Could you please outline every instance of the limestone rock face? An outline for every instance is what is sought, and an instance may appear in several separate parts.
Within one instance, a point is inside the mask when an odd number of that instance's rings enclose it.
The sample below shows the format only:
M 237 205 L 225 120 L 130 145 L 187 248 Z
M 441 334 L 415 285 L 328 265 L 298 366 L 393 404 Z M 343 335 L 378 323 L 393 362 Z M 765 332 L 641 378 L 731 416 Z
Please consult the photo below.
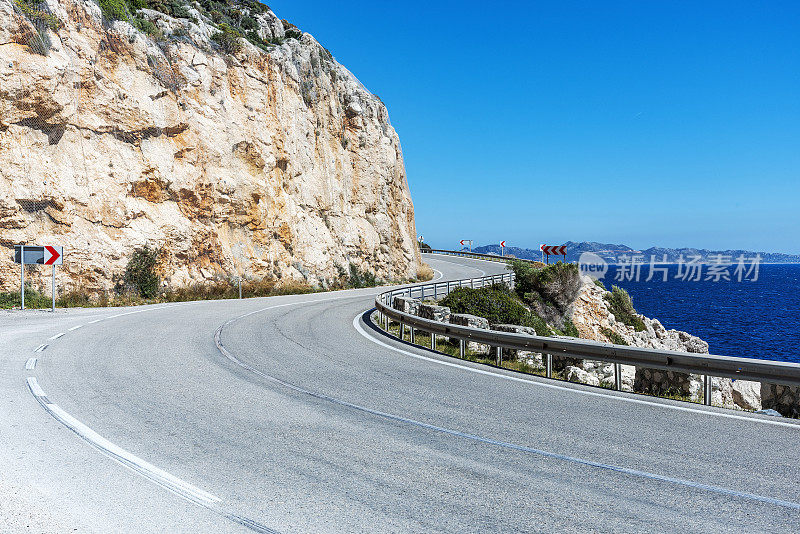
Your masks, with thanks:
M 391 126 L 386 107 L 310 35 L 292 28 L 291 37 L 265 51 L 241 39 L 241 51 L 227 55 L 210 38 L 219 31 L 192 8 L 194 19 L 175 19 L 158 12 L 139 12 L 154 23 L 164 37 L 157 41 L 122 21 L 102 22 L 99 7 L 91 0 L 49 0 L 50 11 L 61 21 L 58 30 L 44 30 L 52 46 L 46 54 L 36 53 L 30 43 L 36 30 L 11 0 L 0 0 L 0 238 L 1 252 L 18 243 L 64 245 L 66 257 L 60 280 L 69 289 L 108 290 L 136 247 L 148 245 L 162 250 L 160 266 L 165 283 L 174 286 L 232 276 L 302 281 L 324 285 L 351 263 L 384 279 L 413 278 L 422 264 L 415 241 L 414 214 L 397 134 Z M 286 26 L 270 11 L 257 16 L 261 39 L 284 39 Z M 11 290 L 18 279 L 12 263 L 1 261 L 0 289 Z
M 608 337 L 612 332 L 632 346 L 704 354 L 709 353 L 708 343 L 701 339 L 686 332 L 666 329 L 658 320 L 640 316 L 646 329 L 637 333 L 633 327 L 618 322 L 610 310 L 604 296 L 607 292 L 585 277 L 580 293 L 571 307 L 571 318 L 582 338 L 606 342 L 614 342 Z M 658 394 L 672 393 L 694 399 L 702 397 L 702 376 L 661 370 L 622 366 L 623 389 Z M 716 377 L 712 377 L 712 404 L 735 409 L 760 410 L 763 389 L 759 383 Z M 597 373 L 601 382 L 614 376 L 609 366 L 598 369 L 589 369 L 590 361 L 577 365 L 585 370 Z

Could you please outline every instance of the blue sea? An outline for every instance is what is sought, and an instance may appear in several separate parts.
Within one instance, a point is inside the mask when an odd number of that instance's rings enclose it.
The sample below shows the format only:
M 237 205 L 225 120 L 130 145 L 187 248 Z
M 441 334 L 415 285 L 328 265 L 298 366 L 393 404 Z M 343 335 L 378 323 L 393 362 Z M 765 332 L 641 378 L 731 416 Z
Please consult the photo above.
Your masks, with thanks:
M 616 280 L 620 267 L 611 265 L 603 280 L 607 288 L 617 285 L 628 291 L 638 312 L 661 321 L 665 327 L 686 331 L 707 341 L 712 354 L 796 362 L 800 364 L 800 351 L 797 344 L 800 333 L 800 301 L 797 294 L 800 287 L 800 265 L 761 264 L 756 282 L 752 281 L 753 273 L 739 282 L 730 269 L 731 280 L 706 280 L 708 273 L 704 271 L 700 281 L 684 281 L 678 278 L 678 265 L 668 265 L 668 280 L 663 282 L 663 272 L 655 270 L 653 279 L 647 283 L 649 265 L 642 266 L 640 280 Z

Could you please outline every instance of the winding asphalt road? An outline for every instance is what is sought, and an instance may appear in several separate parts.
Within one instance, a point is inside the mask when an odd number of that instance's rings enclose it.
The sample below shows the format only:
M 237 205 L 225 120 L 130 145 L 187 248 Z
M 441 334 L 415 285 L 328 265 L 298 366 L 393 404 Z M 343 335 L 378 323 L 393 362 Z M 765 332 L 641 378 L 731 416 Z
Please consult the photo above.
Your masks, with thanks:
M 262 299 L 185 303 L 134 308 L 2 313 L 0 322 L 0 530 L 104 532 L 637 532 L 800 532 L 800 424 L 541 379 L 462 362 L 392 340 L 375 331 L 362 314 L 371 307 L 378 288 Z M 425 259 L 447 280 L 502 272 L 502 264 L 431 255 Z

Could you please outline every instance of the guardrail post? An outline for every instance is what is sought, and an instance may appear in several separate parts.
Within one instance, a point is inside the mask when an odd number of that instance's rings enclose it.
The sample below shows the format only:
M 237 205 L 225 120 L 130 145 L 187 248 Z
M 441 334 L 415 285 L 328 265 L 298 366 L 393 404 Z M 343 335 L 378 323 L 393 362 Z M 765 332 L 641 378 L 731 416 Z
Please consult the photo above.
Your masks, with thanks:
M 438 300 L 438 283 L 434 283 L 434 300 Z
M 459 352 L 460 358 L 464 359 L 465 357 L 465 340 L 461 339 L 459 341 Z
M 711 406 L 712 394 L 712 378 L 708 375 L 703 375 L 703 401 L 704 405 Z
M 502 348 L 503 347 L 500 346 L 496 347 L 496 364 L 499 366 L 503 365 L 502 364 Z
M 410 334 L 409 338 L 411 343 L 414 344 L 415 344 L 415 329 L 413 326 L 409 326 Z
M 399 338 L 402 342 L 403 341 L 404 335 L 405 326 L 403 322 L 399 322 Z
M 614 366 L 615 382 L 615 388 L 617 391 L 621 391 L 622 385 L 622 373 L 621 364 L 615 362 Z
M 421 295 L 420 300 L 424 300 L 425 290 L 425 286 L 423 285 L 421 286 L 420 287 Z
M 546 354 L 546 377 L 548 378 L 552 378 L 552 354 L 547 353 L 549 354 Z

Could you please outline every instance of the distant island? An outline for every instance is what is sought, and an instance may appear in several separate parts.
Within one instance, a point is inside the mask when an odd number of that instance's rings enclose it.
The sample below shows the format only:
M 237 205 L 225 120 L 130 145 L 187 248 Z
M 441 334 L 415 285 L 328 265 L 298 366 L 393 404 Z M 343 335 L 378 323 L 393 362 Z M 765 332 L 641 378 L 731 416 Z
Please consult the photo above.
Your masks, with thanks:
M 565 243 L 547 243 L 555 245 L 567 245 L 567 262 L 577 262 L 581 254 L 585 252 L 592 252 L 610 263 L 616 263 L 621 255 L 629 256 L 638 255 L 644 256 L 646 262 L 649 262 L 651 255 L 655 257 L 657 262 L 663 262 L 666 256 L 665 263 L 676 263 L 681 256 L 687 261 L 694 256 L 701 256 L 705 262 L 710 257 L 721 256 L 730 257 L 734 261 L 741 255 L 750 258 L 760 255 L 762 263 L 800 263 L 800 255 L 742 250 L 715 250 L 691 248 L 674 248 L 652 247 L 645 249 L 634 249 L 624 244 L 612 244 L 593 242 L 575 242 L 569 241 Z M 537 249 L 514 247 L 505 247 L 505 254 L 524 259 L 541 260 L 541 251 Z M 500 254 L 501 250 L 499 244 L 492 244 L 473 248 L 473 252 L 488 254 Z

